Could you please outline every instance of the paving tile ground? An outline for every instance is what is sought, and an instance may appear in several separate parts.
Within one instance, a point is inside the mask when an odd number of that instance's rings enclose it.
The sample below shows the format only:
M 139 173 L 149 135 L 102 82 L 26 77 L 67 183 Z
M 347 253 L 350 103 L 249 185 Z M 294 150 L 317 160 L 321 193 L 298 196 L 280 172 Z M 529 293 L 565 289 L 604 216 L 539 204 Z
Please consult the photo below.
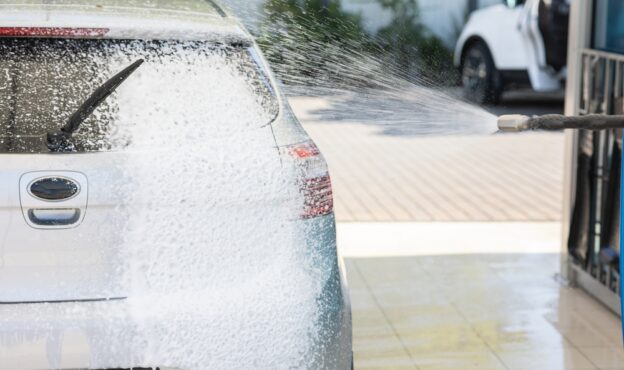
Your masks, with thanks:
M 290 98 L 293 108 L 309 133 L 321 149 L 329 164 L 335 193 L 335 209 L 338 222 L 377 221 L 462 222 L 481 221 L 558 221 L 561 217 L 564 140 L 562 133 L 542 133 L 437 137 L 393 134 L 389 134 L 379 126 L 348 121 L 333 121 L 314 114 L 332 105 L 331 97 L 311 98 Z
M 563 286 L 554 279 L 560 260 L 557 254 L 478 254 L 446 256 L 420 256 L 393 258 L 358 258 L 345 260 L 353 310 L 355 369 L 518 369 L 523 370 L 624 369 L 624 359 L 619 318 L 580 290 Z

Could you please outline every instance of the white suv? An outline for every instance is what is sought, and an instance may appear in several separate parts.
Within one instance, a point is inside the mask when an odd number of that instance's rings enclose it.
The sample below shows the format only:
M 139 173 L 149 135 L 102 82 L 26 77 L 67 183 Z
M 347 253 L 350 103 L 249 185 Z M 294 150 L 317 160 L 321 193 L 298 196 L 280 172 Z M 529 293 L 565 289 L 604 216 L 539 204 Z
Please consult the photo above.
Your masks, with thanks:
M 337 257 L 331 186 L 325 161 L 290 110 L 250 35 L 212 0 L 59 2 L 23 0 L 0 5 L 0 274 L 0 369 L 89 369 L 150 368 L 194 370 L 307 368 L 347 369 L 352 367 L 350 308 Z
M 529 87 L 538 92 L 554 92 L 561 91 L 567 74 L 567 46 L 570 0 L 503 0 L 498 4 L 473 12 L 459 37 L 455 50 L 454 63 L 460 70 L 465 95 L 468 99 L 478 103 L 498 103 L 504 90 L 515 87 Z

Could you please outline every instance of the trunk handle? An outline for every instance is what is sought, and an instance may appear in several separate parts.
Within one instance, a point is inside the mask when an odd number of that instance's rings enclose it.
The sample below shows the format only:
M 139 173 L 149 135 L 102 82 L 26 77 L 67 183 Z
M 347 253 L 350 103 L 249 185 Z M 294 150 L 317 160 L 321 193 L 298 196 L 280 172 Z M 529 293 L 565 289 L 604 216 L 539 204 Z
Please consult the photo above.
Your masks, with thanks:
M 48 209 L 29 209 L 27 213 L 29 218 L 32 223 L 41 226 L 67 226 L 75 224 L 80 220 L 81 212 L 79 208 L 62 208 L 56 209 L 50 208 Z

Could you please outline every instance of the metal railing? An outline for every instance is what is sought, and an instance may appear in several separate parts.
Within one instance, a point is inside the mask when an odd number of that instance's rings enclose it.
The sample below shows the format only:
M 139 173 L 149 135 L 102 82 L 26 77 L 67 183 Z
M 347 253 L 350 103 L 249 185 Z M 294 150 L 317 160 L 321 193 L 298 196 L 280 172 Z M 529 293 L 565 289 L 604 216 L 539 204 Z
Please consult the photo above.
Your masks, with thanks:
M 579 105 L 579 114 L 586 114 L 599 113 L 608 114 L 620 114 L 624 113 L 624 55 L 588 49 L 584 49 L 581 55 L 582 80 L 581 95 Z
M 622 314 L 619 303 L 620 287 L 620 274 L 613 261 L 605 257 L 606 241 L 613 235 L 613 217 L 619 218 L 619 208 L 615 209 L 616 204 L 611 189 L 613 185 L 615 166 L 619 166 L 619 148 L 621 148 L 621 130 L 605 130 L 597 132 L 581 132 L 578 137 L 580 152 L 586 154 L 591 151 L 591 174 L 585 173 L 578 176 L 591 176 L 589 181 L 590 205 L 587 223 L 582 223 L 583 227 L 588 227 L 586 241 L 586 253 L 581 259 L 577 254 L 571 258 L 572 267 L 576 275 L 575 282 L 616 312 Z M 586 49 L 581 52 L 581 86 L 577 109 L 580 114 L 624 114 L 624 55 Z M 611 252 L 613 256 L 613 245 Z

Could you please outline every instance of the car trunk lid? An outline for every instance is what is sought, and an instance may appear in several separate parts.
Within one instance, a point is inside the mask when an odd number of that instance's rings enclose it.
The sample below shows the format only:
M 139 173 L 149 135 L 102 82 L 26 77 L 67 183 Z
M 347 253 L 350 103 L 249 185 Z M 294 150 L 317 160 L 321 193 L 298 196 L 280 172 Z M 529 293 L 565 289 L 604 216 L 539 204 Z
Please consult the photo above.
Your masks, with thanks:
M 0 63 L 0 188 L 9 190 L 0 199 L 0 302 L 27 302 L 111 299 L 124 298 L 145 288 L 166 289 L 168 281 L 158 278 L 167 271 L 177 276 L 208 274 L 216 281 L 226 276 L 212 256 L 192 254 L 199 264 L 193 265 L 183 257 L 196 242 L 223 254 L 226 245 L 242 243 L 222 230 L 236 230 L 267 212 L 283 223 L 298 216 L 291 200 L 297 196 L 282 167 L 269 124 L 278 113 L 278 103 L 271 86 L 246 46 L 184 41 L 91 40 L 0 38 L 0 51 L 9 56 Z M 144 58 L 146 63 L 95 111 L 72 138 L 74 149 L 73 153 L 50 154 L 45 143 L 46 132 L 57 129 L 94 89 L 114 73 L 138 58 Z M 179 282 L 172 278 L 170 289 Z

